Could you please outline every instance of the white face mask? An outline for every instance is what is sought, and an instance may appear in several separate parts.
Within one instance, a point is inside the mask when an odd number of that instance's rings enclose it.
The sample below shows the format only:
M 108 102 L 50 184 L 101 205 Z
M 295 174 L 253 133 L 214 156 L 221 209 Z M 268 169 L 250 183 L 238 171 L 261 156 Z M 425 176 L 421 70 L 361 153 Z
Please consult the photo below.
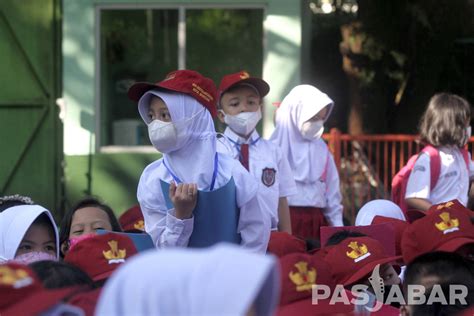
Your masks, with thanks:
M 316 121 L 308 121 L 304 122 L 301 129 L 301 133 L 304 138 L 308 140 L 312 140 L 319 139 L 322 135 L 324 131 L 324 121 L 322 120 L 318 120 Z
M 154 147 L 159 151 L 163 153 L 168 153 L 176 149 L 178 138 L 178 134 L 176 128 L 172 122 L 165 122 L 158 120 L 154 120 L 148 124 L 148 132 L 150 140 Z
M 224 113 L 224 122 L 236 133 L 243 136 L 247 136 L 254 131 L 256 126 L 262 117 L 260 109 L 254 112 L 243 112 L 236 115 L 230 115 L 226 114 L 221 110 L 220 110 L 223 115 Z
M 187 118 L 174 122 L 166 122 L 158 120 L 154 120 L 148 124 L 148 132 L 150 140 L 153 145 L 156 149 L 162 153 L 169 153 L 179 149 L 183 146 L 183 143 L 188 136 L 188 127 L 196 117 L 203 113 L 206 110 L 203 106 L 202 110 L 195 112 L 191 117 Z

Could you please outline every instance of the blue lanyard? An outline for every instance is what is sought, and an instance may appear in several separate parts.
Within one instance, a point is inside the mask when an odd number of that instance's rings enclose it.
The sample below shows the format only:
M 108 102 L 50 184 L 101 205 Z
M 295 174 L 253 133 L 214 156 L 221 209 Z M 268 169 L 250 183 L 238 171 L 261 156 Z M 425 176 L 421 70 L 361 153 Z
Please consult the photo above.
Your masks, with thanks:
M 228 140 L 234 144 L 236 148 L 239 153 L 240 158 L 242 156 L 241 153 L 241 149 L 240 149 L 242 144 L 239 144 L 239 143 L 224 135 Z M 258 138 L 253 141 L 249 144 L 249 147 L 255 144 L 259 141 L 261 137 L 259 136 Z
M 211 183 L 210 187 L 210 191 L 212 191 L 214 187 L 216 178 L 217 177 L 218 167 L 218 155 L 216 151 L 214 159 L 214 169 Z M 176 183 L 179 184 L 183 182 L 172 172 L 172 171 L 168 166 L 166 162 L 166 160 L 164 157 L 163 162 L 163 163 L 167 170 L 171 175 Z

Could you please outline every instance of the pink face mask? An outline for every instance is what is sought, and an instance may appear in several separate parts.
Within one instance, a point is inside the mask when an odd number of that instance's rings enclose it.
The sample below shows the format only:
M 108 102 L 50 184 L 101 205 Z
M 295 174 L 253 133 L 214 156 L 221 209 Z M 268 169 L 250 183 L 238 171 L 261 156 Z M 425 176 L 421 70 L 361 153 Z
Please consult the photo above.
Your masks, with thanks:
M 47 260 L 54 261 L 58 261 L 57 257 L 54 255 L 47 253 L 43 252 L 39 252 L 33 251 L 34 252 L 30 252 L 22 254 L 18 256 L 11 260 L 9 261 L 27 265 L 34 262 Z
M 69 250 L 70 250 L 76 245 L 80 242 L 84 240 L 88 239 L 95 236 L 95 234 L 85 234 L 83 235 L 72 237 L 69 238 Z

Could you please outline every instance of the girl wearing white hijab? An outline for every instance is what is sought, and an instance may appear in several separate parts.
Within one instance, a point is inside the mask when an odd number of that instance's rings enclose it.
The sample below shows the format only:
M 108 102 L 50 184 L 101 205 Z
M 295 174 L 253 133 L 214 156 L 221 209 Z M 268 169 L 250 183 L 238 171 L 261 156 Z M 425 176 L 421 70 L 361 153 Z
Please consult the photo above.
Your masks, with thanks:
M 0 262 L 11 261 L 27 264 L 37 261 L 44 260 L 58 260 L 59 256 L 59 241 L 57 228 L 51 213 L 46 209 L 38 205 L 21 205 L 8 208 L 0 213 Z
M 219 244 L 207 249 L 169 249 L 161 251 L 149 251 L 133 258 L 119 268 L 108 281 L 102 291 L 95 313 L 97 315 L 144 315 L 177 316 L 186 315 L 201 316 L 274 315 L 279 293 L 279 274 L 274 256 L 250 253 L 229 244 Z
M 216 153 L 216 134 L 211 114 L 215 111 L 215 87 L 213 82 L 196 72 L 188 70 L 179 70 L 169 74 L 166 79 L 156 84 L 146 83 L 136 83 L 130 89 L 128 94 L 131 99 L 138 101 L 139 114 L 148 126 L 150 139 L 155 148 L 163 153 L 163 157 L 145 168 L 139 182 L 137 196 L 145 221 L 145 230 L 152 238 L 156 246 L 161 248 L 175 246 L 206 247 L 222 241 L 237 243 L 254 251 L 265 252 L 268 243 L 270 231 L 270 222 L 263 212 L 257 197 L 258 184 L 239 162 L 226 155 Z
M 382 199 L 377 199 L 367 203 L 358 211 L 355 222 L 355 226 L 364 226 L 371 225 L 373 220 L 375 216 L 380 216 L 392 218 L 404 221 L 407 221 L 400 207 L 396 204 L 391 201 Z
M 311 85 L 300 85 L 293 88 L 283 101 L 276 114 L 276 128 L 270 139 L 279 146 L 287 157 L 296 182 L 297 194 L 287 197 L 290 208 L 291 221 L 293 234 L 306 238 L 319 239 L 319 227 L 327 225 L 334 226 L 343 226 L 341 196 L 339 186 L 339 178 L 332 154 L 330 153 L 326 144 L 321 138 L 324 128 L 324 123 L 332 112 L 333 102 L 327 95 Z

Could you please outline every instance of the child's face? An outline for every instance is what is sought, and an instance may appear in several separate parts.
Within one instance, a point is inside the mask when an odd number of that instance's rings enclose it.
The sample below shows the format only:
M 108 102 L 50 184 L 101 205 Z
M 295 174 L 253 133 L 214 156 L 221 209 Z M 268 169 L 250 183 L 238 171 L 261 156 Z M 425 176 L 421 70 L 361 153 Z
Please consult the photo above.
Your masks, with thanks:
M 384 264 L 380 266 L 380 271 L 379 269 L 380 276 L 383 280 L 385 286 L 392 285 L 398 285 L 401 283 L 397 273 L 391 264 Z M 366 285 L 371 286 L 371 285 L 368 279 L 364 279 L 366 280 L 360 283 Z
M 400 284 L 400 278 L 399 278 L 397 273 L 391 264 L 382 264 L 380 268 L 380 275 L 383 279 L 385 285 L 396 285 Z
M 326 106 L 317 113 L 311 118 L 312 119 L 307 120 L 311 122 L 321 120 L 325 120 L 326 116 L 327 116 L 328 112 L 329 111 L 327 106 Z
M 171 117 L 167 106 L 164 101 L 160 98 L 155 96 L 152 96 L 148 113 L 149 117 L 151 121 L 155 120 L 159 120 L 165 122 L 171 122 Z
M 254 112 L 260 109 L 261 103 L 261 99 L 255 90 L 250 87 L 246 86 L 239 86 L 224 93 L 221 98 L 221 107 L 225 114 L 233 116 L 243 112 Z M 220 112 L 218 112 L 218 116 L 222 123 L 224 123 L 224 115 Z
M 102 229 L 112 231 L 112 226 L 108 216 L 106 212 L 101 209 L 97 207 L 90 206 L 79 209 L 75 212 L 72 219 L 70 232 L 68 237 L 71 237 L 94 233 L 99 229 Z
M 20 244 L 16 253 L 14 257 L 31 252 L 42 252 L 50 254 L 56 257 L 56 243 L 54 233 L 51 228 L 45 225 L 41 224 L 33 224 L 29 228 Z

